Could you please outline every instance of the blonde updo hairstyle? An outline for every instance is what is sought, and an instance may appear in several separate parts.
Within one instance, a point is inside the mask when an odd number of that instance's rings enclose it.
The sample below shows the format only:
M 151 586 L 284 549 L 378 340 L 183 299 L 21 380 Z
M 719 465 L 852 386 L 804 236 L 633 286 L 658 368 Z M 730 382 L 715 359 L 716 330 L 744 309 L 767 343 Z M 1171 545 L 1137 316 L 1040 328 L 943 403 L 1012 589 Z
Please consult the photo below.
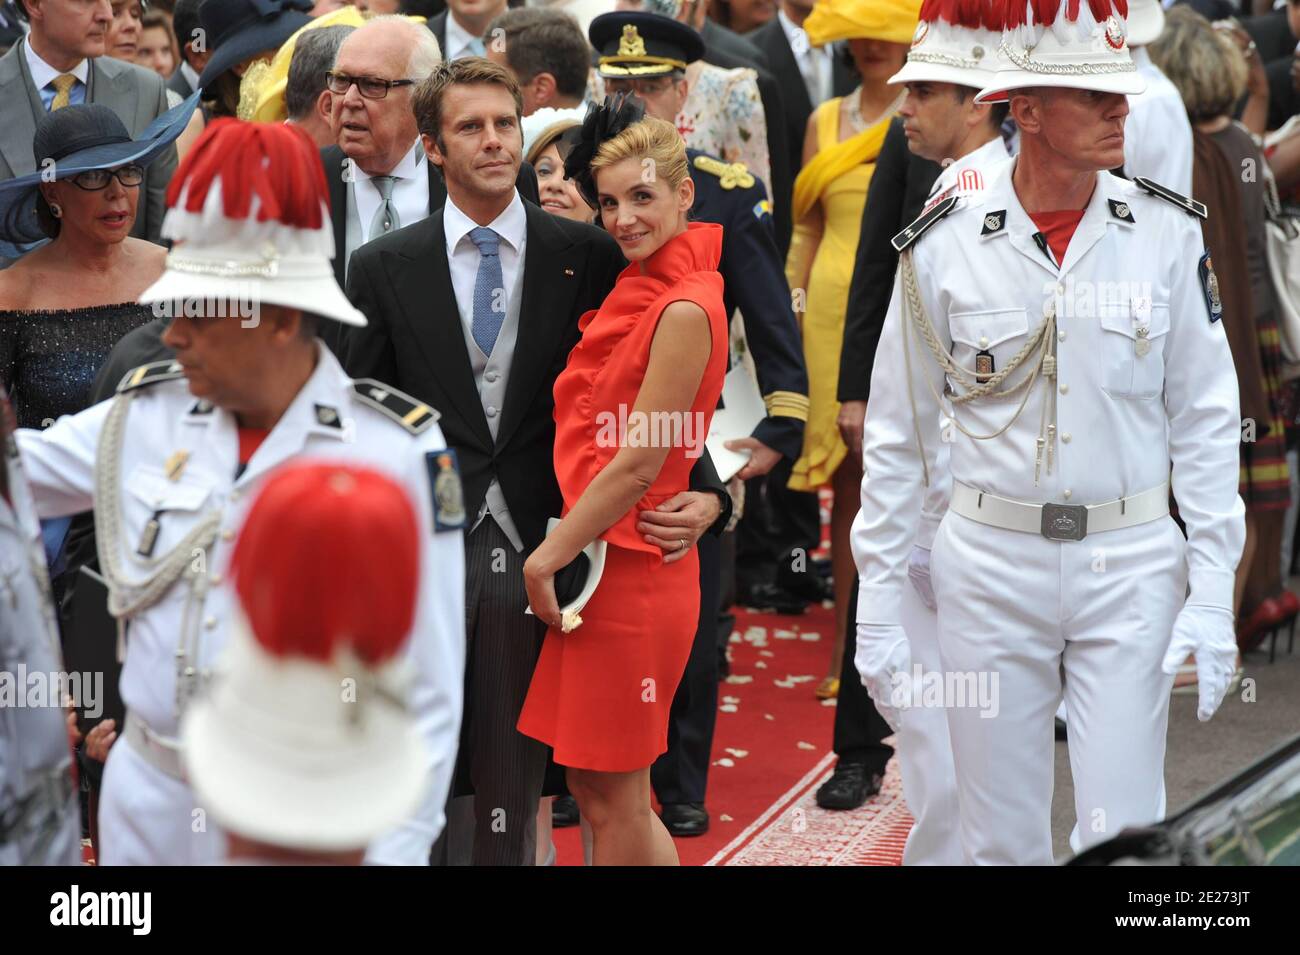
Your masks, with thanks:
M 685 143 L 675 127 L 664 120 L 646 116 L 600 145 L 590 165 L 593 177 L 597 177 L 601 170 L 628 159 L 642 160 L 650 157 L 655 163 L 657 176 L 664 181 L 675 191 L 690 176 Z

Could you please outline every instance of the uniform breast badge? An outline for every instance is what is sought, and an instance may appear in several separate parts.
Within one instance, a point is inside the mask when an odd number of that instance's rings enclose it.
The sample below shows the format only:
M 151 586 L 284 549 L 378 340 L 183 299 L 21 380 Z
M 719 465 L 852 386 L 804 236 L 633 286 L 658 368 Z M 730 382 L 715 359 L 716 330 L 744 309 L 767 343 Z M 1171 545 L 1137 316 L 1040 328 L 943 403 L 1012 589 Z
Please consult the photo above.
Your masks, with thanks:
M 1135 338 L 1134 343 L 1135 353 L 1138 358 L 1143 358 L 1149 353 L 1151 346 L 1149 338 L 1149 325 L 1151 313 L 1151 301 L 1149 297 L 1142 296 L 1133 298 L 1132 308 L 1134 316 L 1134 324 Z
M 1151 346 L 1149 338 L 1149 328 L 1144 326 L 1135 329 L 1135 341 L 1134 343 L 1136 356 L 1140 358 L 1144 357 L 1149 353 Z
M 161 529 L 160 518 L 164 511 L 156 511 L 145 525 L 142 531 L 141 537 L 136 549 L 137 555 L 146 558 L 152 557 L 155 550 Z
M 182 450 L 178 450 L 168 457 L 164 467 L 165 473 L 169 481 L 175 482 L 179 480 L 188 462 L 190 455 L 188 451 Z
M 994 355 L 989 350 L 982 350 L 976 354 L 975 361 L 976 383 L 983 384 L 990 380 L 995 371 Z
M 462 484 L 458 470 L 455 451 L 450 449 L 428 452 L 425 456 L 432 489 L 432 499 L 435 530 L 439 531 L 464 529 L 467 521 Z

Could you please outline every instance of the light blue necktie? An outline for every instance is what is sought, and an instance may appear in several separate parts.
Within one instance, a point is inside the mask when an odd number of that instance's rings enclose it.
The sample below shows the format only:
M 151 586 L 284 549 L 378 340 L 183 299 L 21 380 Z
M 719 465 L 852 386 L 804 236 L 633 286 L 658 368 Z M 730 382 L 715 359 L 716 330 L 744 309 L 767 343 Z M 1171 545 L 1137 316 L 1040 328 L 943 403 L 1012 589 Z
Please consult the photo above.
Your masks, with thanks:
M 473 38 L 469 43 L 466 48 L 468 56 L 486 57 L 486 47 L 484 41 L 480 38 Z
M 504 321 L 506 309 L 504 282 L 499 252 L 500 237 L 491 229 L 484 227 L 476 227 L 469 232 L 469 237 L 476 246 L 480 254 L 473 295 L 472 328 L 473 337 L 484 355 L 490 356 Z

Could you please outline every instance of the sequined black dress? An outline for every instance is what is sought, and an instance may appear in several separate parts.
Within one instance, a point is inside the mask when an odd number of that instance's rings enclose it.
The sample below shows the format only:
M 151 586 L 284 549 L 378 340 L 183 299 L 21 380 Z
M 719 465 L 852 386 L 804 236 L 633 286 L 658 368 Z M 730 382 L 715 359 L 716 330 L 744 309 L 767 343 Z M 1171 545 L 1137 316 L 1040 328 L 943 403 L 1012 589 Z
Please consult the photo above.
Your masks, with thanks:
M 78 413 L 90 404 L 90 391 L 97 372 L 121 337 L 154 318 L 151 306 L 130 303 L 60 310 L 0 310 L 0 379 L 7 385 L 20 428 L 45 428 L 61 415 Z

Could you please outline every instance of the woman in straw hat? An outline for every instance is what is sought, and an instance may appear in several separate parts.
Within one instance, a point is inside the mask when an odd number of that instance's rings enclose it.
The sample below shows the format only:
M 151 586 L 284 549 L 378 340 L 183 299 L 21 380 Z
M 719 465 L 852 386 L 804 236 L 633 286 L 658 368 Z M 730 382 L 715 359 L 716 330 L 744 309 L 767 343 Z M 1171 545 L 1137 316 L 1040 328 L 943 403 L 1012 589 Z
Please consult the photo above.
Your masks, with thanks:
M 831 541 L 837 619 L 835 640 L 828 660 L 829 674 L 815 691 L 820 698 L 836 697 L 848 605 L 854 583 L 853 559 L 849 547 L 849 530 L 857 507 L 862 465 L 848 455 L 836 423 L 836 394 L 845 312 L 863 211 L 874 164 L 890 122 L 905 93 L 887 82 L 903 65 L 918 19 L 920 0 L 819 0 L 804 24 L 810 41 L 816 45 L 846 39 L 862 84 L 850 95 L 825 101 L 810 117 L 805 143 L 803 169 L 795 183 L 793 202 L 795 233 L 785 271 L 801 315 L 805 358 L 809 374 L 811 406 L 805 432 L 803 454 L 794 465 L 789 486 L 806 492 L 829 486 L 834 490 Z

